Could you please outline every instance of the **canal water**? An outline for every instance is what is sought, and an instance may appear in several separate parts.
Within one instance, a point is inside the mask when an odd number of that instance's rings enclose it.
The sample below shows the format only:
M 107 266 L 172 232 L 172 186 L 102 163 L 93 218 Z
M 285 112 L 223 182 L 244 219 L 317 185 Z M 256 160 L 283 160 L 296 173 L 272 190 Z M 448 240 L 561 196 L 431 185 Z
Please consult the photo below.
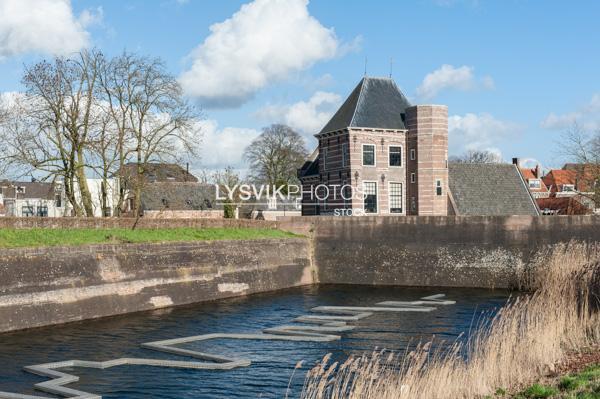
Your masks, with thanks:
M 463 333 L 468 334 L 474 324 L 492 314 L 508 300 L 509 292 L 499 290 L 461 289 L 437 289 L 325 285 L 298 288 L 277 292 L 89 321 L 0 335 L 0 391 L 55 397 L 35 390 L 32 385 L 47 379 L 23 372 L 22 366 L 73 359 L 102 361 L 123 357 L 137 357 L 182 360 L 194 360 L 140 348 L 140 343 L 210 333 L 255 333 L 267 328 L 288 324 L 296 317 L 308 313 L 315 306 L 371 306 L 383 301 L 409 301 L 444 292 L 448 299 L 457 301 L 456 305 L 440 306 L 430 313 L 380 313 L 349 324 L 357 326 L 354 330 L 342 334 L 342 340 L 329 342 L 306 342 L 215 340 L 186 344 L 185 348 L 252 360 L 252 366 L 225 371 L 192 370 L 137 366 L 125 366 L 102 370 L 75 368 L 62 370 L 81 376 L 80 381 L 68 386 L 111 398 L 145 399 L 150 398 L 179 399 L 223 398 L 284 398 L 294 368 L 299 361 L 304 361 L 302 369 L 297 370 L 292 380 L 290 397 L 298 397 L 302 388 L 304 373 L 327 353 L 332 353 L 335 358 L 345 359 L 349 355 L 373 351 L 375 347 L 402 351 L 409 345 L 432 338 L 453 341 Z

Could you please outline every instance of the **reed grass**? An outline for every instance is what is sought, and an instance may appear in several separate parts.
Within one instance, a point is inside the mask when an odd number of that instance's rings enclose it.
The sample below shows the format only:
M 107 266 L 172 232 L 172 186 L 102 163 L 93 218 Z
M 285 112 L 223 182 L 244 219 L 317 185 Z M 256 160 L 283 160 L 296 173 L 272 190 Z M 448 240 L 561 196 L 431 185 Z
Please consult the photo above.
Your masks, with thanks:
M 507 389 L 514 390 L 530 384 L 543 375 L 551 373 L 555 364 L 568 352 L 600 344 L 600 245 L 571 242 L 554 246 L 540 253 L 521 277 L 523 287 L 532 292 L 508 302 L 492 319 L 482 323 L 466 339 L 443 345 L 435 345 L 433 341 L 418 345 L 413 350 L 401 353 L 376 350 L 369 354 L 349 358 L 341 363 L 331 362 L 331 356 L 327 356 L 307 374 L 302 394 L 303 399 L 405 399 L 443 399 L 482 398 Z

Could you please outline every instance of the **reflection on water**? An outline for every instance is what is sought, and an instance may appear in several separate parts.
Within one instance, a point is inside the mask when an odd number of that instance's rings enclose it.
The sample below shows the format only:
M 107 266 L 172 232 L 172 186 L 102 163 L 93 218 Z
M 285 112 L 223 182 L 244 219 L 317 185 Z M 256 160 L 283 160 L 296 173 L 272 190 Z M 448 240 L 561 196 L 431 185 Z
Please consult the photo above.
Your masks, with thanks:
M 298 361 L 304 360 L 304 371 L 330 351 L 337 359 L 379 348 L 403 350 L 411 343 L 432 338 L 453 341 L 462 333 L 468 333 L 472 323 L 505 303 L 508 292 L 473 289 L 430 289 L 395 287 L 312 286 L 271 293 L 149 312 L 0 335 L 0 390 L 37 395 L 32 385 L 45 379 L 22 372 L 22 366 L 70 359 L 91 360 L 107 360 L 119 357 L 144 357 L 183 360 L 175 356 L 142 349 L 139 343 L 216 332 L 258 332 L 265 328 L 288 324 L 291 320 L 316 306 L 327 305 L 368 306 L 386 300 L 407 301 L 442 292 L 458 304 L 450 306 L 442 306 L 430 313 L 378 313 L 354 323 L 356 329 L 342 334 L 342 340 L 322 343 L 312 342 L 214 340 L 187 344 L 188 348 L 220 354 L 251 359 L 253 364 L 249 367 L 225 371 L 207 371 L 134 366 L 127 366 L 104 370 L 72 369 L 82 380 L 70 386 L 110 398 L 168 398 L 172 399 L 201 398 L 283 398 L 294 367 Z M 292 386 L 293 397 L 297 396 L 303 384 L 303 373 L 297 371 Z

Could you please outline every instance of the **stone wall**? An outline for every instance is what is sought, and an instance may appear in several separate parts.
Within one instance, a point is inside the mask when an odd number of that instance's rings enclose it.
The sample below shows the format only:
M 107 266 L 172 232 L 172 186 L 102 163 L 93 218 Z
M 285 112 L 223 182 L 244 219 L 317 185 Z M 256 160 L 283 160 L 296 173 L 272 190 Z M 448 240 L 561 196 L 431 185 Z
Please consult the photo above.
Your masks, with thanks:
M 314 282 L 310 261 L 310 245 L 307 239 L 294 239 L 151 244 L 95 245 L 74 248 L 0 249 L 0 332 L 101 317 L 287 288 Z
M 344 218 L 338 217 L 287 218 L 279 219 L 279 228 L 312 236 L 314 258 L 320 283 L 423 286 L 444 286 L 500 288 L 515 287 L 517 272 L 531 261 L 539 251 L 555 243 L 579 240 L 600 242 L 600 216 L 514 217 L 405 217 L 401 218 L 369 217 Z

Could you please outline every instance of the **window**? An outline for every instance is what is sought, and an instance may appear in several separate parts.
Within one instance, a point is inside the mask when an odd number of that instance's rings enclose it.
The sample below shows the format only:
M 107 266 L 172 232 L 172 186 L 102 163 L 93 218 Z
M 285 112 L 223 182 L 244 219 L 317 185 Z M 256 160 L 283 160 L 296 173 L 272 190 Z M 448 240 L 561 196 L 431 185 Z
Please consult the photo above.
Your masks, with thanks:
M 416 160 L 416 151 L 415 149 L 411 149 L 410 152 L 410 159 L 412 160 Z
M 528 181 L 530 190 L 531 189 L 540 189 L 541 187 L 541 183 L 540 179 L 529 179 Z
M 400 146 L 390 146 L 389 149 L 389 166 L 399 167 L 402 166 L 402 147 Z
M 323 148 L 323 170 L 327 170 L 328 156 L 328 148 Z
M 34 215 L 34 208 L 33 206 L 25 205 L 23 206 L 22 207 L 22 216 L 25 217 L 33 217 Z
M 364 209 L 365 213 L 377 213 L 378 209 L 377 204 L 377 182 L 363 182 L 364 198 Z
M 363 166 L 375 166 L 375 145 L 369 144 L 363 144 Z
M 25 192 L 25 187 L 23 186 L 20 186 L 16 187 L 16 193 L 19 194 L 24 194 Z
M 348 145 L 347 143 L 343 143 L 342 146 L 342 167 L 344 167 L 348 166 Z
M 411 197 L 411 210 L 412 212 L 416 212 L 417 208 L 416 199 L 415 197 Z
M 416 183 L 416 173 L 411 173 L 410 177 L 411 183 Z
M 440 179 L 436 179 L 436 195 L 438 196 L 442 196 L 442 181 Z
M 562 191 L 565 192 L 574 192 L 575 190 L 575 186 L 572 184 L 563 184 L 562 187 Z
M 57 208 L 61 208 L 62 206 L 62 198 L 60 194 L 57 194 L 55 197 L 55 203 Z
M 403 202 L 402 183 L 390 182 L 389 185 L 390 207 L 390 213 L 403 213 L 403 208 L 402 204 Z
M 37 216 L 40 217 L 48 217 L 48 207 L 45 205 L 41 206 L 38 206 L 37 209 Z

